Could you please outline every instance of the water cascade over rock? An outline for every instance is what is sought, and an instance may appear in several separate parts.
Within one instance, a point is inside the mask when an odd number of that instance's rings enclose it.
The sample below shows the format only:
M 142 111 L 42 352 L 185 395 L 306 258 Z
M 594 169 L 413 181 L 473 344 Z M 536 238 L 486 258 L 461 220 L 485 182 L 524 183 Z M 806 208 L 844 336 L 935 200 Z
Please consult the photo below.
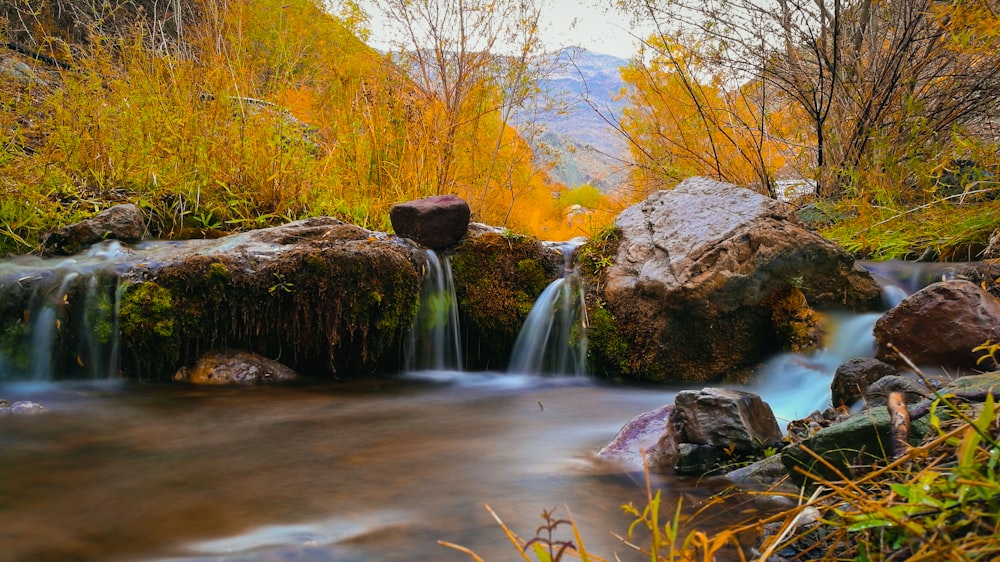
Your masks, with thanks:
M 108 241 L 95 246 L 79 256 L 49 260 L 28 256 L 0 263 L 0 372 L 6 380 L 99 379 L 117 376 L 120 340 L 118 315 L 121 296 L 121 288 L 118 264 L 129 251 L 117 241 Z
M 424 274 L 419 307 L 411 331 L 407 354 L 407 370 L 412 371 L 435 370 L 462 370 L 462 365 L 458 305 L 449 256 L 440 256 L 433 250 L 426 250 L 426 262 L 422 269 Z
M 563 275 L 548 285 L 538 298 L 520 331 L 513 350 L 508 371 L 512 373 L 527 374 L 582 375 L 586 373 L 586 309 L 583 277 L 575 269 L 575 252 L 586 240 L 578 239 L 559 245 L 560 251 L 564 255 Z

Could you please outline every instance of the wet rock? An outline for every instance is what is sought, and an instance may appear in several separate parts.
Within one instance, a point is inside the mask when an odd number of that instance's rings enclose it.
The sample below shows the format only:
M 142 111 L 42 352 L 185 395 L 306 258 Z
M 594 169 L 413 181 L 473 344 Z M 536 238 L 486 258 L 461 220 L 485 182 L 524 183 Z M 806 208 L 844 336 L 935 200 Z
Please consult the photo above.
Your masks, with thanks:
M 915 403 L 931 395 L 934 389 L 930 387 L 922 381 L 910 376 L 896 375 L 888 375 L 874 382 L 868 387 L 864 394 L 865 406 L 869 408 L 884 406 L 887 404 L 889 393 L 894 392 L 899 392 L 903 394 L 907 403 Z
M 427 248 L 437 250 L 448 248 L 458 243 L 467 232 L 471 214 L 467 202 L 453 195 L 440 195 L 394 205 L 390 210 L 390 220 L 397 236 L 410 239 Z
M 780 456 L 776 454 L 731 471 L 725 473 L 725 478 L 741 489 L 750 490 L 772 490 L 783 481 L 787 479 L 787 472 Z M 789 507 L 794 504 L 794 500 L 786 496 L 764 494 L 760 496 L 764 505 L 757 505 L 763 509 Z M 785 502 L 791 502 L 790 506 Z
M 211 240 L 194 240 L 158 245 L 145 251 L 123 271 L 120 307 L 121 369 L 128 377 L 167 380 L 183 365 L 191 365 L 206 351 L 221 348 L 252 349 L 266 357 L 279 357 L 291 370 L 317 377 L 355 377 L 380 372 L 399 372 L 403 345 L 419 303 L 420 280 L 413 248 L 397 239 L 325 216 Z
M 247 351 L 224 349 L 209 352 L 202 356 L 192 368 L 183 367 L 172 377 L 176 381 L 204 385 L 243 385 L 291 382 L 299 379 L 299 374 L 281 363 Z
M 643 451 L 649 451 L 656 447 L 662 436 L 668 429 L 668 420 L 673 409 L 673 404 L 668 404 L 655 410 L 640 414 L 625 424 L 613 440 L 598 452 L 599 457 L 618 462 L 633 470 L 641 470 L 643 466 Z M 651 470 L 659 472 L 664 468 L 672 470 L 676 460 L 676 453 L 673 458 L 665 459 L 661 458 L 662 452 L 658 452 L 656 463 L 650 465 Z
M 766 448 L 780 446 L 782 435 L 771 409 L 758 395 L 743 391 L 719 388 L 707 388 L 696 391 L 683 391 L 677 394 L 669 421 L 677 446 L 677 472 L 707 474 L 727 464 L 764 456 Z
M 466 369 L 483 370 L 505 370 L 508 366 L 517 337 L 527 317 L 539 296 L 551 282 L 559 277 L 564 257 L 556 249 L 546 245 L 533 237 L 514 234 L 510 232 L 473 223 L 469 229 L 469 235 L 449 252 L 459 312 L 459 323 L 462 333 L 463 357 Z
M 95 243 L 109 239 L 119 240 L 123 242 L 136 242 L 142 239 L 145 229 L 144 217 L 138 207 L 132 204 L 122 204 L 110 208 L 90 218 L 59 229 L 48 234 L 43 241 L 41 251 L 45 255 L 72 255 Z
M 876 358 L 891 364 L 904 365 L 900 352 L 918 366 L 970 369 L 981 368 L 978 359 L 983 355 L 972 350 L 988 341 L 1000 342 L 1000 301 L 974 283 L 964 280 L 950 280 L 935 283 L 915 293 L 879 318 L 874 327 L 877 348 Z
M 797 287 L 810 307 L 841 307 L 869 310 L 879 304 L 880 290 L 870 274 L 855 265 L 849 254 L 800 225 L 791 206 L 739 187 L 702 178 L 690 178 L 670 191 L 660 191 L 621 213 L 615 223 L 621 234 L 612 263 L 602 275 L 603 293 L 599 297 L 616 326 L 616 351 L 598 350 L 599 354 L 615 356 L 618 360 L 606 367 L 611 375 L 657 380 L 714 381 L 741 368 L 746 368 L 791 344 L 775 321 L 773 305 L 781 293 Z
M 886 376 L 894 375 L 898 372 L 895 367 L 873 358 L 855 358 L 848 361 L 836 369 L 831 385 L 832 403 L 836 406 L 844 405 L 850 406 L 863 396 L 871 384 Z
M 6 400 L 0 399 L 0 417 L 11 415 L 33 415 L 42 413 L 47 409 L 42 405 L 32 401 L 16 401 L 11 403 Z

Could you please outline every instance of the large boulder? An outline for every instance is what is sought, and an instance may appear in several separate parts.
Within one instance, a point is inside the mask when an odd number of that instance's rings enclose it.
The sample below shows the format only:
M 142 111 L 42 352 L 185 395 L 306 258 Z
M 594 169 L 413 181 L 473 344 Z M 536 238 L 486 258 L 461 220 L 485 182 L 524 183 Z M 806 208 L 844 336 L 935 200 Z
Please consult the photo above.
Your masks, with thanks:
M 876 355 L 881 361 L 904 366 L 904 357 L 919 366 L 959 369 L 974 369 L 981 366 L 978 359 L 984 354 L 972 350 L 988 341 L 1000 342 L 1000 301 L 985 291 L 977 284 L 964 280 L 950 280 L 932 284 L 915 293 L 879 318 L 874 329 L 877 348 Z M 991 362 L 985 367 L 994 367 Z
M 469 224 L 471 212 L 467 202 L 453 195 L 439 195 L 394 205 L 390 210 L 390 220 L 397 235 L 409 239 L 429 249 L 440 250 L 457 244 L 466 234 Z
M 596 326 L 611 336 L 608 342 L 592 339 L 596 355 L 615 359 L 599 366 L 605 375 L 661 380 L 708 381 L 750 366 L 780 350 L 811 339 L 813 315 L 788 310 L 788 301 L 812 306 L 867 310 L 878 306 L 881 292 L 875 281 L 845 251 L 803 227 L 794 216 L 794 208 L 750 190 L 704 178 L 691 178 L 669 191 L 660 191 L 621 213 L 615 223 L 620 235 L 612 265 L 601 270 L 599 306 L 592 316 Z

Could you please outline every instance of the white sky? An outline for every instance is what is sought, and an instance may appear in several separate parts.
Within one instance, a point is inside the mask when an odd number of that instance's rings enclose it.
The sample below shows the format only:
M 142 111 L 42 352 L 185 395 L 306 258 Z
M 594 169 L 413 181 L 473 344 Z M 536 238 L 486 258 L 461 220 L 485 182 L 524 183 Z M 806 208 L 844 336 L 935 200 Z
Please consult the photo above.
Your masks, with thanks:
M 612 0 L 540 0 L 542 4 L 542 21 L 541 30 L 547 50 L 554 50 L 571 46 L 578 46 L 596 52 L 627 58 L 635 54 L 638 49 L 638 41 L 632 34 L 642 36 L 647 35 L 638 31 L 633 31 L 627 17 L 614 10 L 610 6 Z M 384 49 L 389 47 L 389 33 L 380 21 L 379 14 L 371 7 L 371 3 L 362 1 L 370 16 L 371 37 L 368 43 L 374 47 Z

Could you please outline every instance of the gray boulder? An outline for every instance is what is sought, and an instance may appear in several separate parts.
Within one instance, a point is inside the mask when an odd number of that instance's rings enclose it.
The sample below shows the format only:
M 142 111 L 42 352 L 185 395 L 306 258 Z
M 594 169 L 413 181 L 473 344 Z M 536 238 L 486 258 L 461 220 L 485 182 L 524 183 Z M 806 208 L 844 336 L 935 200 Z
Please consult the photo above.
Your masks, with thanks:
M 655 410 L 640 414 L 625 424 L 613 440 L 597 453 L 600 458 L 616 461 L 632 469 L 641 470 L 643 466 L 643 452 L 658 450 L 658 444 L 665 432 L 669 431 L 668 421 L 673 410 L 673 404 L 668 404 Z M 665 460 L 659 460 L 659 456 L 664 453 L 658 451 L 655 456 L 658 460 L 650 464 L 650 468 L 661 473 L 664 468 L 672 469 L 676 459 L 676 454 Z
M 621 213 L 615 222 L 621 236 L 611 265 L 604 274 L 602 299 L 614 321 L 616 366 L 625 372 L 607 374 L 655 380 L 708 381 L 750 366 L 790 345 L 794 330 L 811 330 L 813 326 L 781 326 L 778 318 L 810 318 L 809 314 L 775 314 L 787 298 L 802 296 L 805 306 L 867 310 L 878 306 L 881 291 L 868 272 L 855 265 L 851 257 L 835 245 L 804 228 L 794 216 L 794 208 L 750 190 L 704 178 L 691 178 L 669 191 L 660 191 Z

